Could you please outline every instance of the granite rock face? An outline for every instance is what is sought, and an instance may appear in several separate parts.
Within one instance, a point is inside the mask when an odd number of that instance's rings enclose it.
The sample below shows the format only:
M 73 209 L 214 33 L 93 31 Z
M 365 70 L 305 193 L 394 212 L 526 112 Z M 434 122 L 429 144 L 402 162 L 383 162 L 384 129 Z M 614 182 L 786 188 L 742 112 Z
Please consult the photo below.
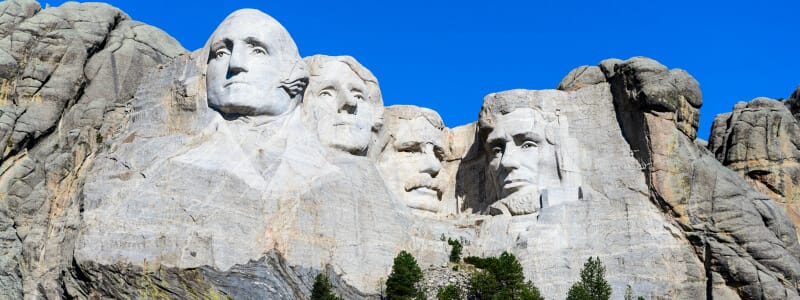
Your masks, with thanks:
M 707 148 L 695 138 L 702 97 L 698 83 L 684 70 L 671 70 L 651 59 L 608 60 L 571 71 L 554 90 L 510 90 L 487 95 L 474 123 L 448 129 L 433 110 L 409 106 L 384 107 L 376 77 L 353 57 L 316 55 L 301 60 L 288 31 L 268 15 L 254 10 L 239 10 L 226 19 L 203 48 L 189 54 L 164 32 L 129 19 L 123 12 L 104 4 L 70 4 L 42 10 L 36 2 L 17 0 L 0 3 L 0 79 L 0 132 L 4 149 L 0 179 L 0 298 L 120 298 L 307 299 L 316 274 L 327 273 L 336 293 L 348 299 L 378 299 L 395 255 L 403 249 L 412 253 L 429 276 L 425 282 L 431 289 L 448 282 L 464 283 L 467 273 L 449 271 L 447 237 L 462 241 L 464 255 L 493 256 L 507 251 L 515 255 L 546 298 L 563 298 L 588 256 L 598 256 L 607 268 L 607 278 L 618 296 L 630 285 L 634 293 L 655 299 L 799 299 L 800 251 L 787 190 L 794 186 L 786 162 L 794 160 L 796 125 L 792 118 L 798 96 L 785 103 L 758 99 L 723 118 Z M 748 181 L 725 165 L 729 161 L 783 175 L 773 178 L 762 171 Z M 773 142 L 733 138 L 756 135 L 760 127 Z
M 640 163 L 649 187 L 650 198 L 681 227 L 705 266 L 705 275 L 709 282 L 706 292 L 716 298 L 797 298 L 796 279 L 800 270 L 799 251 L 795 229 L 783 210 L 774 201 L 747 185 L 735 173 L 719 164 L 710 152 L 694 143 L 695 133 L 680 125 L 682 109 L 666 109 L 660 100 L 641 99 L 641 93 L 630 93 L 631 77 L 638 78 L 653 71 L 654 60 L 635 58 L 625 62 L 605 61 L 600 66 L 609 79 L 623 133 Z M 681 71 L 670 71 L 691 82 L 648 81 L 638 89 L 669 91 L 674 99 L 686 99 L 691 103 L 699 103 L 700 90 L 684 89 L 697 84 Z
M 0 76 L 2 83 L 0 99 L 0 145 L 3 149 L 0 185 L 3 194 L 0 212 L 3 236 L 0 248 L 4 254 L 0 260 L 0 294 L 5 298 L 37 297 L 60 298 L 68 294 L 69 274 L 74 239 L 81 223 L 79 192 L 96 152 L 104 146 L 103 142 L 117 127 L 117 121 L 144 75 L 184 51 L 175 40 L 156 28 L 134 21 L 117 9 L 104 4 L 85 4 L 69 3 L 57 8 L 41 9 L 38 3 L 31 1 L 7 1 L 0 3 L 3 23 L 0 32 Z
M 793 96 L 784 102 L 767 98 L 758 98 L 746 103 L 741 101 L 734 107 L 733 112 L 719 115 L 715 119 L 708 147 L 722 164 L 737 172 L 759 191 L 778 202 L 784 209 L 795 225 L 800 224 L 800 186 L 800 147 L 800 130 L 797 115 L 793 116 L 797 100 L 797 91 Z
M 792 94 L 786 101 L 786 104 L 789 109 L 792 113 L 792 114 L 796 119 L 800 119 L 800 86 L 797 87 L 797 88 Z

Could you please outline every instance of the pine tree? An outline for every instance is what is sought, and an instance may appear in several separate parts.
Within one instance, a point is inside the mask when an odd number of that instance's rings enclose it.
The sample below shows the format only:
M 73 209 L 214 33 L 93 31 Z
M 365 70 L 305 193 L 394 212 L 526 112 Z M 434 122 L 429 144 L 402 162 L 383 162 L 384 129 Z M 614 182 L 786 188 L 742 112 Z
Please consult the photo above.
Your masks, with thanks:
M 328 277 L 320 273 L 316 276 L 314 284 L 312 290 L 311 300 L 343 300 L 342 298 L 337 296 L 333 294 L 331 290 L 331 286 L 329 282 Z
M 605 279 L 605 268 L 598 257 L 594 258 L 590 257 L 584 265 L 580 275 L 581 279 L 580 281 L 572 285 L 568 292 L 567 300 L 608 300 L 612 293 L 612 288 Z
M 448 238 L 447 243 L 452 246 L 449 259 L 451 263 L 452 262 L 456 263 L 460 260 L 463 247 L 459 240 L 455 240 Z
M 444 287 L 439 288 L 437 295 L 437 300 L 460 300 L 463 298 L 462 291 L 457 285 L 449 284 Z
M 624 300 L 633 300 L 633 294 L 632 287 L 629 285 L 627 285 L 626 291 L 624 296 Z
M 632 289 L 633 288 L 629 285 L 627 285 L 627 288 L 625 293 L 624 300 L 634 300 L 634 296 Z M 638 300 L 644 300 L 646 299 L 642 296 L 637 296 L 635 299 Z
M 465 262 L 472 263 L 481 270 L 473 274 L 470 280 L 470 290 L 473 296 L 478 299 L 517 299 L 532 300 L 545 299 L 541 296 L 539 291 L 530 281 L 526 282 L 521 264 L 517 261 L 516 257 L 512 254 L 505 252 L 498 257 L 484 258 L 471 257 L 465 258 Z
M 424 299 L 424 293 L 417 288 L 418 283 L 423 279 L 423 274 L 414 257 L 405 251 L 401 251 L 395 258 L 391 273 L 386 282 L 386 293 L 387 299 L 391 300 Z

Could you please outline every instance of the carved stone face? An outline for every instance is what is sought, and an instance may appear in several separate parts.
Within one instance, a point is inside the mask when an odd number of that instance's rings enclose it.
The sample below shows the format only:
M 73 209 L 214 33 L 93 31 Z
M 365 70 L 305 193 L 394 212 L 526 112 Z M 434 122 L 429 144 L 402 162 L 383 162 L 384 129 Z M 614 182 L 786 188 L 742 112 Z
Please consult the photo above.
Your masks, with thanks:
M 499 193 L 500 200 L 516 193 L 525 193 L 538 192 L 539 186 L 539 164 L 541 157 L 548 152 L 543 149 L 551 147 L 545 140 L 545 132 L 543 126 L 536 126 L 536 114 L 534 110 L 529 108 L 519 108 L 505 115 L 495 115 L 495 127 L 487 137 L 486 148 L 490 157 L 489 162 L 489 168 L 490 174 Z
M 395 122 L 386 122 L 387 130 L 391 130 L 394 140 L 389 144 L 381 155 L 378 166 L 387 183 L 396 195 L 410 208 L 434 213 L 439 211 L 442 192 L 439 173 L 442 167 L 443 143 L 443 133 L 441 129 L 435 127 L 425 118 L 421 116 L 410 120 L 399 120 Z
M 304 100 L 307 111 L 315 116 L 318 135 L 322 143 L 332 148 L 358 155 L 363 155 L 371 140 L 373 123 L 373 103 L 369 102 L 367 87 L 364 81 L 345 63 L 335 60 L 327 60 L 316 68 L 317 72 L 311 76 Z
M 292 100 L 281 82 L 289 77 L 295 63 L 300 59 L 293 42 L 287 31 L 272 18 L 256 10 L 241 10 L 232 14 L 217 28 L 209 41 L 209 52 L 206 82 L 209 106 L 223 113 L 245 115 L 280 115 L 293 108 Z

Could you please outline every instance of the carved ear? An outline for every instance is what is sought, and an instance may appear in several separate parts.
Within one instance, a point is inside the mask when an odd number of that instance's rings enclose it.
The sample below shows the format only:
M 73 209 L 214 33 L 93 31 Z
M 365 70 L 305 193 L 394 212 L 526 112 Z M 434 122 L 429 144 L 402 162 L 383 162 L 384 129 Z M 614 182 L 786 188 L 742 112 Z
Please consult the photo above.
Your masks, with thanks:
M 305 62 L 302 60 L 297 60 L 293 66 L 286 79 L 281 82 L 282 86 L 289 96 L 293 98 L 300 93 L 301 96 L 305 89 L 308 84 L 308 79 L 309 75 L 306 66 Z
M 298 78 L 290 82 L 284 81 L 282 82 L 282 86 L 287 93 L 293 99 L 296 95 L 304 93 L 305 89 L 308 84 L 308 77 L 304 78 Z

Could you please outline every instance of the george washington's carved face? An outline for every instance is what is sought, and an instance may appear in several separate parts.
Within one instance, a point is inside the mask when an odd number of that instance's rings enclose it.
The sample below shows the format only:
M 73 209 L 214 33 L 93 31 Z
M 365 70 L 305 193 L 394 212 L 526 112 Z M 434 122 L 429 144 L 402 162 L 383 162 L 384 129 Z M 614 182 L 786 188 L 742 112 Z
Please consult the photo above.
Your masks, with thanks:
M 275 20 L 259 11 L 247 9 L 234 12 L 217 28 L 208 43 L 209 49 L 206 78 L 206 82 L 209 106 L 225 114 L 252 115 L 281 115 L 294 108 L 295 105 L 283 82 L 290 78 L 294 68 L 300 59 L 293 41 L 286 30 Z

